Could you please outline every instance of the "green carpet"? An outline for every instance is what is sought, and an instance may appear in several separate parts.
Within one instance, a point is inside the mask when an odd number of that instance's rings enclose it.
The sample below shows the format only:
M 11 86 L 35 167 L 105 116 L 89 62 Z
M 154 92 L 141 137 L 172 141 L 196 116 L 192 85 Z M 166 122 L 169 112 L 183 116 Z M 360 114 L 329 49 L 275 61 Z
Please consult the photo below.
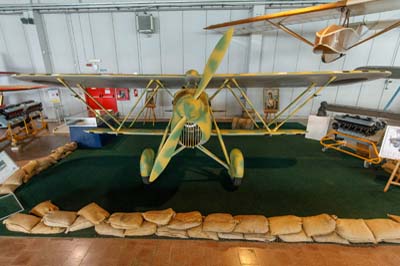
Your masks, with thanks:
M 50 199 L 63 210 L 78 210 L 85 205 L 94 201 L 112 213 L 118 211 L 141 211 L 171 207 L 179 212 L 198 210 L 204 214 L 216 212 L 228 212 L 234 214 L 262 214 L 269 216 L 292 214 L 303 216 L 324 213 L 336 214 L 340 217 L 368 218 L 385 217 L 387 213 L 400 214 L 400 188 L 393 187 L 386 193 L 382 192 L 388 177 L 383 171 L 372 168 L 364 170 L 362 161 L 335 151 L 322 152 L 319 142 L 306 139 L 302 136 L 246 137 L 224 137 L 228 150 L 237 147 L 243 151 L 245 158 L 245 178 L 239 189 L 234 189 L 225 170 L 198 150 L 185 150 L 171 160 L 170 164 L 156 182 L 147 186 L 143 185 L 139 176 L 139 160 L 142 150 L 147 147 L 157 148 L 162 137 L 142 136 L 118 136 L 102 149 L 79 149 L 56 165 L 36 176 L 28 183 L 20 187 L 16 192 L 17 197 L 28 210 L 38 203 Z M 223 158 L 217 138 L 213 137 L 205 146 Z M 94 231 L 89 229 L 68 236 L 92 236 Z M 1 225 L 0 235 L 15 234 L 8 232 Z

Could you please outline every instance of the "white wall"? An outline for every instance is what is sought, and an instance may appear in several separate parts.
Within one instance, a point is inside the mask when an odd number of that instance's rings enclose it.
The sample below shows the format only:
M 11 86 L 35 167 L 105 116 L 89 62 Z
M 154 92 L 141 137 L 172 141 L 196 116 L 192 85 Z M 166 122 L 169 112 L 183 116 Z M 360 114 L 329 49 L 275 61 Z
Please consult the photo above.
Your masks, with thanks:
M 92 71 L 85 66 L 89 59 L 97 58 L 102 60 L 101 68 L 114 73 L 182 73 L 192 68 L 201 72 L 209 54 L 220 37 L 218 33 L 202 30 L 206 25 L 249 17 L 249 10 L 217 10 L 167 11 L 151 12 L 156 19 L 156 33 L 148 35 L 136 32 L 135 12 L 114 12 L 94 13 L 42 14 L 53 72 L 86 73 Z M 400 30 L 396 29 L 350 51 L 347 56 L 331 64 L 320 63 L 320 57 L 312 53 L 310 47 L 280 31 L 267 32 L 260 39 L 261 58 L 258 65 L 250 67 L 251 71 L 307 71 L 352 69 L 365 65 L 400 65 L 400 56 L 398 50 L 400 35 Z M 0 71 L 37 72 L 45 71 L 37 34 L 33 25 L 22 25 L 19 15 L 10 15 L 0 14 Z M 384 80 L 353 85 L 327 88 L 297 115 L 304 118 L 317 110 L 321 101 L 325 100 L 330 103 L 347 104 L 363 107 L 382 108 L 400 84 L 400 81 L 394 81 L 384 88 Z M 227 54 L 217 72 L 243 73 L 249 71 L 250 36 L 235 36 Z M 241 112 L 232 95 L 227 92 L 223 92 L 213 100 L 214 109 L 223 110 L 218 116 L 232 116 Z M 323 21 L 294 26 L 293 29 L 312 40 L 315 32 L 335 21 Z M 70 96 L 69 92 L 63 90 L 62 99 L 66 115 L 72 114 L 85 109 L 82 105 Z M 171 106 L 171 99 L 165 91 L 158 96 L 157 117 L 168 117 Z M 38 92 L 6 94 L 6 102 L 14 102 L 23 98 L 36 98 L 46 102 L 46 91 Z M 304 88 L 285 88 L 280 91 L 282 108 L 297 96 Z M 399 10 L 382 14 L 366 16 L 365 19 L 391 19 L 400 17 Z M 262 89 L 249 94 L 260 112 L 262 112 Z M 130 102 L 118 102 L 120 112 L 126 114 L 136 98 L 132 97 Z M 391 111 L 400 112 L 400 98 L 393 103 Z M 49 118 L 54 116 L 49 103 L 44 102 Z M 276 12 L 280 9 L 265 9 L 266 14 Z M 359 21 L 364 17 L 352 19 Z

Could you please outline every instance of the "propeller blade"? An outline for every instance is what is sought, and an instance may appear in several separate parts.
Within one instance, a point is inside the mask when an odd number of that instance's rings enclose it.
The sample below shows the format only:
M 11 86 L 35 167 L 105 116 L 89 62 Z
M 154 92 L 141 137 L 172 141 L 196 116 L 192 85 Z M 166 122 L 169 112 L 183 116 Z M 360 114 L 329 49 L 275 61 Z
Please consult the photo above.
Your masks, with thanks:
M 158 177 L 166 167 L 167 166 L 175 151 L 177 145 L 183 128 L 187 120 L 186 117 L 182 117 L 184 118 L 181 118 L 172 131 L 169 137 L 159 152 L 156 158 L 149 178 L 149 182 L 152 182 L 158 178 Z
M 230 28 L 221 38 L 215 47 L 208 60 L 203 72 L 202 78 L 196 91 L 194 98 L 197 99 L 201 94 L 207 86 L 212 77 L 218 68 L 228 48 L 231 41 L 234 30 L 234 28 Z

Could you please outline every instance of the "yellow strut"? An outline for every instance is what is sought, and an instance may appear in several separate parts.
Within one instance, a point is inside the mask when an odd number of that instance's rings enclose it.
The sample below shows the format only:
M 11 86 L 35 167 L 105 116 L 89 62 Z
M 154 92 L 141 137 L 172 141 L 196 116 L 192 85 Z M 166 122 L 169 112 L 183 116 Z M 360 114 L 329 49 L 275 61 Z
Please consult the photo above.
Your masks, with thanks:
M 336 79 L 336 76 L 332 76 L 327 82 L 327 83 L 322 86 L 316 91 L 311 95 L 301 104 L 290 113 L 289 114 L 281 123 L 272 130 L 275 132 L 287 121 L 295 114 L 304 106 L 317 94 L 320 92 L 332 82 Z
M 275 123 L 279 118 L 284 113 L 292 106 L 297 102 L 307 93 L 313 88 L 314 88 L 316 84 L 314 83 L 310 83 L 312 84 L 308 87 L 299 95 L 288 105 L 274 117 L 274 119 L 270 121 L 271 122 L 267 125 L 269 126 Z
M 57 78 L 57 79 L 63 86 L 67 88 L 81 101 L 93 112 L 96 116 L 97 117 L 102 121 L 113 131 L 115 131 L 115 128 L 111 125 L 103 118 L 99 115 L 98 114 L 93 108 L 89 106 L 83 98 L 75 91 L 71 88 L 67 82 L 60 78 Z
M 233 77 L 232 81 L 236 87 L 240 92 L 243 97 L 244 97 L 246 101 L 254 111 L 255 113 L 255 114 L 262 123 L 269 133 L 271 131 L 267 124 L 265 122 L 261 115 L 259 113 L 254 106 L 250 99 L 239 85 L 237 81 Z
M 124 118 L 122 122 L 118 128 L 117 127 L 117 131 L 121 131 L 120 130 L 128 118 L 132 113 L 133 111 L 141 100 L 146 93 L 147 93 L 148 89 L 154 81 L 155 80 L 150 80 L 147 85 L 144 92 L 141 94 L 137 100 L 128 113 Z
M 85 89 L 79 82 L 77 85 L 78 89 L 79 88 L 83 91 L 85 95 L 95 102 L 103 111 L 119 125 L 120 125 L 120 121 L 117 120 L 108 110 L 104 108 L 104 106 L 99 103 L 95 98 L 86 91 L 86 87 Z

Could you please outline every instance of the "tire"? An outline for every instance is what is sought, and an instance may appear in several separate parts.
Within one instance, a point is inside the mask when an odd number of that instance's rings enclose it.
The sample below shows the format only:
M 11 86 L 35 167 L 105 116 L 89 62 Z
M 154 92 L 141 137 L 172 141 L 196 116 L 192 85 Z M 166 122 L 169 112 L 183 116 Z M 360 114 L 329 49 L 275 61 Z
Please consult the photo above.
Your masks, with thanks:
M 231 178 L 232 183 L 234 187 L 239 187 L 241 185 L 242 181 L 243 178 Z
M 145 177 L 141 177 L 142 179 L 142 183 L 146 185 L 149 185 L 150 184 L 149 177 L 149 176 Z

